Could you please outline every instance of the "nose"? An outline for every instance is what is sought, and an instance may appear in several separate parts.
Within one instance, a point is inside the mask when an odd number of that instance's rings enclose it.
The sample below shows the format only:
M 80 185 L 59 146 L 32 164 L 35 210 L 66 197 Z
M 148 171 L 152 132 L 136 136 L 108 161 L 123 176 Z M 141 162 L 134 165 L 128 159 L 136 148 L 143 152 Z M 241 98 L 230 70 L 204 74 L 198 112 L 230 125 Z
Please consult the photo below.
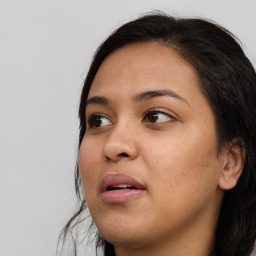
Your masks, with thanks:
M 109 133 L 107 138 L 103 147 L 102 154 L 103 160 L 107 162 L 116 162 L 121 160 L 122 159 L 129 159 L 131 160 L 137 158 L 138 154 L 138 149 L 136 143 L 136 132 L 134 129 L 125 127 L 120 125 L 121 126 L 115 125 L 117 126 L 113 127 Z

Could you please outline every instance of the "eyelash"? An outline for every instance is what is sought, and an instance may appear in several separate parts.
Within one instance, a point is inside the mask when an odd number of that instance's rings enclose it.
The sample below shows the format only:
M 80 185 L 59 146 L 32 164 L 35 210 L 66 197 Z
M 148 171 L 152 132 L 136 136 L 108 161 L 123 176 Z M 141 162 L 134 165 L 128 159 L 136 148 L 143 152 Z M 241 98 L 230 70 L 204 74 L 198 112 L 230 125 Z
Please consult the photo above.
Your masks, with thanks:
M 111 123 L 112 123 L 111 119 L 104 115 L 100 113 L 94 113 L 96 114 L 92 114 L 88 119 L 87 124 L 86 122 L 87 127 L 92 128 L 101 128 L 100 126 L 96 126 L 95 123 L 92 122 L 102 119 L 101 120 L 104 118 L 108 119 L 110 122 Z
M 169 121 L 173 120 L 175 120 L 175 118 L 171 115 L 163 111 L 156 109 L 151 109 L 147 111 L 146 111 L 144 115 L 143 122 L 144 122 L 148 121 L 146 120 L 150 115 L 151 114 L 158 114 L 158 115 L 160 114 L 169 118 L 170 119 Z M 148 122 L 150 123 L 157 124 L 157 122 Z M 162 121 L 164 122 L 159 122 L 162 123 L 169 122 L 167 121 Z M 159 118 L 156 120 L 157 121 Z
M 111 119 L 104 115 L 100 113 L 94 113 L 96 114 L 92 114 L 88 119 L 88 121 L 86 124 L 88 128 L 93 129 L 104 127 L 109 125 L 113 123 Z M 150 124 L 159 124 L 156 122 L 159 118 L 159 114 L 168 118 L 170 120 L 161 122 L 159 123 L 164 123 L 169 121 L 176 120 L 173 116 L 157 109 L 149 109 L 151 110 L 146 111 L 142 120 L 143 122 L 147 122 Z M 110 124 L 109 124 L 102 126 L 98 126 L 93 122 L 101 120 L 101 123 L 103 118 L 108 119 Z M 158 115 L 157 119 L 152 121 L 155 121 L 150 123 L 148 119 L 150 115 L 154 115 L 152 114 L 156 114 L 156 116 Z

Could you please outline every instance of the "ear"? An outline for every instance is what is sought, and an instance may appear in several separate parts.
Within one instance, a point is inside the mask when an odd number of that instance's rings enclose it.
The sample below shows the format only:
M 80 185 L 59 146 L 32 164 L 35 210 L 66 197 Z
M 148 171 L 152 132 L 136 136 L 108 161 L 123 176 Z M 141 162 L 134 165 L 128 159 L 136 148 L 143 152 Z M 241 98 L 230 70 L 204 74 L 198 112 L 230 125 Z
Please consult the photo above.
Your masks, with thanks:
M 224 157 L 224 165 L 219 180 L 219 187 L 224 190 L 227 190 L 231 189 L 236 186 L 238 180 L 243 170 L 245 158 L 245 150 L 242 146 L 237 140 L 235 142 L 234 140 L 230 143 L 228 143 L 223 151 Z

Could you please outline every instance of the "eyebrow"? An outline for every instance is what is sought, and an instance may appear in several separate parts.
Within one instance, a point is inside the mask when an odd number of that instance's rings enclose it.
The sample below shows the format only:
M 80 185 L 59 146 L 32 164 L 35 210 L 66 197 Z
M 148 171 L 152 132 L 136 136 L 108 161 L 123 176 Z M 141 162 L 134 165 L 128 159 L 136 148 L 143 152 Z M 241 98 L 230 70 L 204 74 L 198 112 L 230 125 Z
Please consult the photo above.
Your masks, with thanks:
M 86 105 L 87 106 L 91 104 L 107 105 L 109 104 L 109 99 L 105 97 L 101 96 L 94 96 L 92 97 L 88 99 L 87 98 Z
M 140 102 L 145 100 L 149 100 L 153 98 L 164 96 L 169 96 L 173 98 L 177 99 L 184 102 L 189 106 L 190 106 L 188 102 L 182 97 L 173 91 L 171 90 L 165 89 L 163 90 L 153 90 L 141 93 L 132 98 L 132 101 L 135 103 Z
M 174 98 L 186 103 L 189 107 L 190 106 L 188 102 L 183 98 L 172 90 L 165 89 L 163 90 L 152 90 L 141 93 L 137 95 L 132 98 L 132 102 L 137 103 L 148 100 L 158 97 L 167 96 Z M 86 101 L 86 106 L 93 104 L 106 105 L 110 104 L 110 100 L 106 97 L 102 96 L 93 96 Z

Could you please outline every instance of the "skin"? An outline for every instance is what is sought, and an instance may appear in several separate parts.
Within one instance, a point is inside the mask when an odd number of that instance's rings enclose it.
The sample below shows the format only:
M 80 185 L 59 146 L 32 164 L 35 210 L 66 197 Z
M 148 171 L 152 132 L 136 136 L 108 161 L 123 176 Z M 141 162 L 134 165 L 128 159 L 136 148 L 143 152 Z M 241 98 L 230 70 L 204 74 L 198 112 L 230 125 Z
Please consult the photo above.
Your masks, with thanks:
M 241 149 L 230 145 L 221 151 L 217 153 L 217 137 L 213 112 L 206 99 L 200 90 L 198 78 L 192 66 L 183 59 L 171 48 L 155 43 L 144 43 L 126 46 L 116 51 L 106 58 L 100 67 L 91 86 L 88 99 L 96 96 L 105 97 L 110 101 L 106 104 L 93 103 L 88 104 L 85 115 L 88 122 L 88 127 L 80 147 L 79 166 L 85 195 L 91 215 L 101 235 L 115 246 L 115 251 L 117 256 L 137 255 L 158 256 L 176 255 L 205 256 L 210 254 L 214 245 L 214 233 L 223 196 L 223 189 L 234 187 L 241 173 L 243 162 Z M 141 183 L 146 189 L 142 195 L 121 203 L 107 203 L 103 201 L 100 189 L 101 182 L 105 175 L 118 173 L 127 174 Z M 156 90 L 169 90 L 173 94 L 137 100 L 134 98 L 142 93 Z M 101 118 L 99 122 L 95 122 L 91 117 L 96 114 Z M 152 112 L 148 113 L 149 109 L 155 111 L 152 120 Z

